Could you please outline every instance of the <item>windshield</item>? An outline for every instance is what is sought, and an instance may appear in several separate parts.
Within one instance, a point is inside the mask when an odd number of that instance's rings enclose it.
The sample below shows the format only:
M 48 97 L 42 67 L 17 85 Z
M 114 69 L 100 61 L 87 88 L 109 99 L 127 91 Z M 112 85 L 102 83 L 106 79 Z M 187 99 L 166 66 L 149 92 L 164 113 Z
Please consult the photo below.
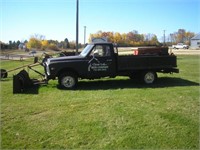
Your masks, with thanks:
M 81 56 L 85 57 L 90 51 L 94 45 L 87 45 L 80 54 Z

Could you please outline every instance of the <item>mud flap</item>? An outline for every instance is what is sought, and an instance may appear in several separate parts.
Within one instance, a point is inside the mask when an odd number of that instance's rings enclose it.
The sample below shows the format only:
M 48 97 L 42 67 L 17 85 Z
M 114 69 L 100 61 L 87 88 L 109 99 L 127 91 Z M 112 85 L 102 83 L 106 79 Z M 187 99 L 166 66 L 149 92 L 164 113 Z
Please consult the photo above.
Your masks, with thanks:
M 28 89 L 29 88 L 33 86 L 33 83 L 28 74 L 25 70 L 20 71 L 16 76 L 15 74 L 13 77 L 13 94 L 22 93 Z

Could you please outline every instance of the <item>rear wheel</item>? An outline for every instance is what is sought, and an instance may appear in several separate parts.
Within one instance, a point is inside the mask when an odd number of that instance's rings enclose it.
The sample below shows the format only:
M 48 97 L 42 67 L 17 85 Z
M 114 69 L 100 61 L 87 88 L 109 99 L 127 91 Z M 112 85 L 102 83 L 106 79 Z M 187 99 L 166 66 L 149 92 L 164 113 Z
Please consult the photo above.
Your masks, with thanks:
M 70 73 L 64 73 L 59 76 L 59 86 L 60 84 L 61 88 L 66 89 L 74 89 L 76 86 L 78 82 L 78 80 L 77 76 L 73 73 L 69 72 Z
M 142 79 L 144 83 L 149 84 L 153 84 L 157 78 L 157 76 L 156 72 L 152 71 L 147 71 L 142 74 Z

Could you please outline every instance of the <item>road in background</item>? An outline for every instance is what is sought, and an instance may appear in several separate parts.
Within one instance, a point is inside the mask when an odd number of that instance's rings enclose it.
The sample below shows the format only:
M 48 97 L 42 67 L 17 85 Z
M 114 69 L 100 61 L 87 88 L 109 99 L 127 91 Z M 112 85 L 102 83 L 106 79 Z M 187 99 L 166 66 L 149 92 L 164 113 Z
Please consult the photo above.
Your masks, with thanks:
M 22 60 L 36 56 L 40 57 L 41 56 L 42 56 L 44 52 L 53 54 L 54 52 L 54 54 L 57 52 L 49 51 L 36 51 L 36 53 L 24 52 L 25 53 L 20 52 L 18 55 L 16 52 L 16 50 L 14 53 L 10 53 L 6 54 L 5 52 L 0 54 L 0 59 L 3 60 L 10 60 L 8 59 L 15 60 Z M 176 55 L 200 55 L 200 50 L 188 49 L 175 49 L 169 48 L 169 53 L 172 53 Z M 118 48 L 119 54 L 120 55 L 133 55 L 134 53 L 134 49 L 138 47 L 120 47 Z

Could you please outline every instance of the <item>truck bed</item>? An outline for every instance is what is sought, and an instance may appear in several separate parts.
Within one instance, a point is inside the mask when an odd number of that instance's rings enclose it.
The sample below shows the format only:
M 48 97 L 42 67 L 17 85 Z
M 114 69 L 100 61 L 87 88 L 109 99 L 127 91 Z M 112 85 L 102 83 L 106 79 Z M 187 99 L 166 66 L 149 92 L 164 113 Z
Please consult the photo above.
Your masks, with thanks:
M 172 70 L 172 72 L 175 71 L 176 66 L 177 68 L 176 56 L 172 55 L 165 55 L 161 56 L 155 55 L 156 56 L 140 55 L 132 55 L 128 56 L 118 56 L 118 71 L 127 71 L 144 70 L 142 69 L 148 70 L 146 69 L 159 71 L 166 72 Z

